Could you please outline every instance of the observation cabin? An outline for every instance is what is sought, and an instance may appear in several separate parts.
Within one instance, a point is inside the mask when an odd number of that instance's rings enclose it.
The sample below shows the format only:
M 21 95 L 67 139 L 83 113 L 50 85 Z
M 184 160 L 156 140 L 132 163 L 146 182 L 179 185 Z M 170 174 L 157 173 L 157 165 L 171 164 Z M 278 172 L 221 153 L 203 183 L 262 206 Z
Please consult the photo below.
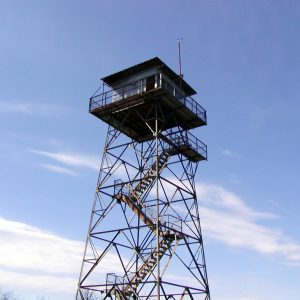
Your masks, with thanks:
M 89 108 L 89 112 L 120 131 L 137 142 L 143 142 L 154 138 L 155 124 L 157 119 L 158 130 L 162 139 L 173 147 L 179 148 L 183 149 L 185 144 L 185 153 L 188 158 L 194 161 L 206 160 L 206 145 L 193 136 L 188 130 L 196 128 L 207 124 L 206 110 L 191 97 L 197 93 L 183 78 L 172 70 L 159 58 L 156 57 L 139 64 L 102 78 L 103 84 L 90 99 Z M 180 139 L 182 139 L 181 146 L 173 144 Z M 187 149 L 187 144 L 194 146 Z

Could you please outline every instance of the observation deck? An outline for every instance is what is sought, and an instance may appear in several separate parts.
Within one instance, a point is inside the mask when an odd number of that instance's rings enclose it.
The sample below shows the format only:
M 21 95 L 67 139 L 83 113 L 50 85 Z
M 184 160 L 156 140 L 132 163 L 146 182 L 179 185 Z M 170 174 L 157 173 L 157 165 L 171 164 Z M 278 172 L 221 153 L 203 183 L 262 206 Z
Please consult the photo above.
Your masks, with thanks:
M 117 129 L 128 136 L 139 142 L 153 139 L 153 133 L 150 128 L 154 129 L 156 116 L 153 107 L 158 104 L 159 110 L 157 115 L 159 130 L 165 130 L 179 126 L 185 130 L 187 130 L 201 126 L 206 125 L 207 122 L 205 109 L 190 96 L 196 93 L 185 81 L 170 69 L 159 59 L 156 58 L 101 79 L 106 83 L 111 85 L 111 88 L 96 94 L 90 98 L 89 109 L 90 113 Z

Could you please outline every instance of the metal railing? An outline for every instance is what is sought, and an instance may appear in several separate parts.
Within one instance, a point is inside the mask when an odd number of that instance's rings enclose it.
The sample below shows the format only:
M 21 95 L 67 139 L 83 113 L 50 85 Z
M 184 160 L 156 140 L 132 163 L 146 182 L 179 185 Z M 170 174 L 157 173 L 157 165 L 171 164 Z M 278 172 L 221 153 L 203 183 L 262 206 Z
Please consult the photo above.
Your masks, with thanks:
M 136 95 L 141 95 L 152 90 L 156 89 L 161 87 L 161 81 L 155 76 L 146 77 L 116 88 L 105 91 L 101 94 L 97 94 L 91 97 L 90 100 L 89 110 L 91 111 L 119 101 L 123 100 Z
M 130 286 L 130 278 L 134 276 L 134 273 L 130 272 L 129 275 L 131 276 L 126 275 L 122 276 L 117 275 L 114 273 L 107 273 L 106 280 L 106 293 L 113 288 L 121 293 L 123 293 L 125 288 L 129 286 Z M 139 299 L 139 298 L 135 291 L 133 289 L 129 292 L 131 292 L 131 295 L 127 295 L 122 297 L 123 299 L 123 297 L 130 300 L 136 299 L 135 300 Z
M 151 206 L 150 206 L 143 202 L 142 201 L 138 195 L 134 192 L 134 188 L 132 188 L 130 184 L 122 182 L 122 180 L 115 180 L 114 183 L 114 193 L 115 195 L 119 194 L 127 196 L 130 199 L 134 199 L 135 205 L 138 205 L 143 212 L 146 217 L 154 224 L 155 224 L 156 217 L 156 213 L 155 209 Z
M 133 189 L 130 187 L 128 183 L 121 182 L 123 181 L 121 180 L 115 180 L 114 185 L 114 195 L 121 194 L 126 196 L 130 199 L 132 196 L 136 201 L 136 205 L 138 205 L 143 212 L 146 217 L 149 218 L 155 225 L 156 221 L 157 213 L 154 207 L 150 206 L 143 202 L 133 193 Z M 159 217 L 159 223 L 163 230 L 164 231 L 170 230 L 174 230 L 176 232 L 182 232 L 183 227 L 183 223 L 182 219 L 181 219 L 176 216 L 169 214 L 163 215 L 165 214 L 161 214 Z
M 191 97 L 189 96 L 185 96 L 178 86 L 174 82 L 165 79 L 162 73 L 156 73 L 154 75 L 140 79 L 119 87 L 114 89 L 108 90 L 101 93 L 97 93 L 90 98 L 89 109 L 90 112 L 96 109 L 98 109 L 118 101 L 120 101 L 136 95 L 142 95 L 148 92 L 152 91 L 156 89 L 162 89 L 174 97 L 182 104 L 190 110 L 195 114 L 196 114 L 205 124 L 207 120 L 206 115 L 206 110 Z
M 117 275 L 114 273 L 107 273 L 106 278 L 106 285 L 109 286 L 120 286 L 122 290 L 123 287 L 124 289 L 124 286 L 128 285 L 130 280 L 128 276 L 121 276 Z
M 161 226 L 167 230 L 173 230 L 177 232 L 182 232 L 183 225 L 183 221 L 179 217 L 170 214 L 164 215 L 164 222 Z
M 174 132 L 170 129 L 166 131 L 165 137 L 173 143 L 178 147 L 182 146 L 186 146 L 191 148 L 201 155 L 203 157 L 207 160 L 207 145 L 202 142 L 192 134 L 190 132 L 186 131 L 180 131 Z
M 171 83 L 163 79 L 162 82 L 162 88 L 167 91 L 172 95 L 180 102 L 194 113 L 206 123 L 207 122 L 206 111 L 200 104 L 191 97 L 189 96 L 185 96 L 179 89 L 175 83 Z

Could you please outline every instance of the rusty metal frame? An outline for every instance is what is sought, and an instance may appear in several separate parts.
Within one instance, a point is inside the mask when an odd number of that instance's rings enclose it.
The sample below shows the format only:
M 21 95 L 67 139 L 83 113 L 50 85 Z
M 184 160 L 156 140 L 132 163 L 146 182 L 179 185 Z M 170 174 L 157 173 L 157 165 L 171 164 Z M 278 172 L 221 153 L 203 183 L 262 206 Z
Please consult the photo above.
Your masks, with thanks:
M 210 300 L 210 296 L 198 206 L 195 185 L 195 175 L 200 161 L 207 159 L 207 150 L 205 145 L 193 136 L 194 142 L 189 144 L 191 133 L 181 128 L 180 124 L 172 130 L 164 130 L 162 121 L 173 116 L 161 110 L 159 101 L 153 101 L 153 111 L 142 121 L 148 123 L 148 118 L 157 120 L 148 124 L 153 133 L 153 139 L 141 142 L 130 139 L 120 132 L 118 127 L 109 126 L 106 139 L 91 216 L 76 297 L 77 300 L 87 300 L 85 291 L 93 291 L 95 299 L 173 299 L 201 299 Z M 171 261 L 176 258 L 179 265 L 194 279 L 194 286 L 181 284 L 165 276 L 165 272 L 161 276 L 159 268 L 164 259 Z M 111 254 L 121 266 L 114 275 L 106 273 L 116 280 L 110 282 L 100 268 L 108 268 L 105 259 Z M 199 154 L 197 160 L 193 159 L 195 152 Z M 117 220 L 122 222 L 123 226 L 116 224 Z M 128 109 L 128 115 L 133 112 Z M 162 125 L 158 126 L 157 119 Z M 155 215 L 150 215 L 153 210 Z M 107 227 L 110 222 L 111 228 Z

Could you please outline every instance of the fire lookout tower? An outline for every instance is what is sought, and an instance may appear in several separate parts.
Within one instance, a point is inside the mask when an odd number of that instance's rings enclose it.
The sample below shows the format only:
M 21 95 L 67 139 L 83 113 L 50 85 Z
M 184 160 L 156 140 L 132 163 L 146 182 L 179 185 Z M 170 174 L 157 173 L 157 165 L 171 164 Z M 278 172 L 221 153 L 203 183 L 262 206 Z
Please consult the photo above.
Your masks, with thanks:
M 97 185 L 79 281 L 76 300 L 87 300 L 91 294 L 97 299 L 116 299 L 120 300 L 139 299 L 169 299 L 180 300 L 185 299 L 210 300 L 200 221 L 195 186 L 195 174 L 200 162 L 207 159 L 207 147 L 189 131 L 206 124 L 206 111 L 191 97 L 197 92 L 157 57 L 103 78 L 103 88 L 90 98 L 89 112 L 109 125 Z

